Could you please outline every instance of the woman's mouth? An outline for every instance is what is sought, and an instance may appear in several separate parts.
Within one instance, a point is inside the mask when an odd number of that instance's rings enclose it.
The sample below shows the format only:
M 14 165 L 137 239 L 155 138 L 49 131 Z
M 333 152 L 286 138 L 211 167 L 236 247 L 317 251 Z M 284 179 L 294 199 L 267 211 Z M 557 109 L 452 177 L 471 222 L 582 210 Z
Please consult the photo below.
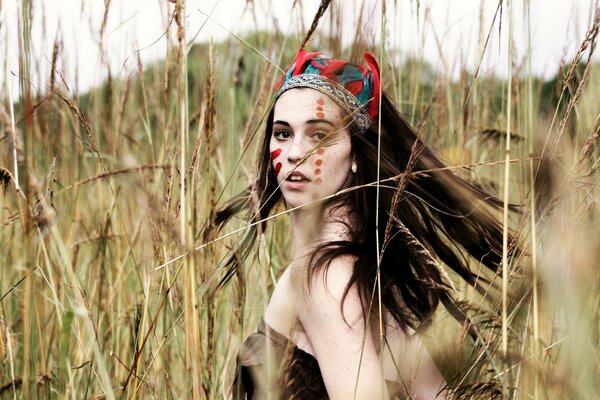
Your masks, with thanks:
M 289 174 L 286 180 L 288 181 L 295 182 L 309 181 L 310 180 L 306 178 L 306 176 L 299 172 L 293 172 Z
M 306 184 L 310 182 L 310 180 L 303 174 L 299 172 L 295 171 L 287 175 L 285 182 L 287 187 L 291 189 L 299 189 L 303 188 Z

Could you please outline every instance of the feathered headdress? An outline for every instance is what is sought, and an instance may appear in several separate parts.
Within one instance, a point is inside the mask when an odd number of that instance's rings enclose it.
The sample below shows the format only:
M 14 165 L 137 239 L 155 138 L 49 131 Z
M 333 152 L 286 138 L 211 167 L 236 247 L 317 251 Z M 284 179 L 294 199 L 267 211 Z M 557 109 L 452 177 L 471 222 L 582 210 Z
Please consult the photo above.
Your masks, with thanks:
M 364 132 L 378 117 L 380 89 L 380 76 L 379 67 L 374 57 L 369 52 L 363 55 L 368 68 L 343 61 L 326 58 L 320 53 L 308 53 L 302 49 L 297 54 L 294 62 L 286 71 L 284 75 L 276 85 L 277 91 L 276 98 L 289 89 L 301 87 L 310 87 L 327 95 L 331 98 L 353 117 L 360 130 Z

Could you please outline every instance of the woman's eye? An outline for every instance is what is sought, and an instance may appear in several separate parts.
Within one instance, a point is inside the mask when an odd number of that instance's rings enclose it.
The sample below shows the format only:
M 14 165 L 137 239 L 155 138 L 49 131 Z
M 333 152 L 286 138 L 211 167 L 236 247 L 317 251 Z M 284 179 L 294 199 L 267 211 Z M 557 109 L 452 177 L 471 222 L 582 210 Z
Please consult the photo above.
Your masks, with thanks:
M 327 136 L 327 134 L 323 132 L 317 132 L 313 135 L 313 139 L 314 138 L 319 141 L 323 141 Z
M 279 140 L 283 140 L 287 139 L 291 137 L 291 134 L 287 131 L 284 130 L 274 131 L 274 137 Z

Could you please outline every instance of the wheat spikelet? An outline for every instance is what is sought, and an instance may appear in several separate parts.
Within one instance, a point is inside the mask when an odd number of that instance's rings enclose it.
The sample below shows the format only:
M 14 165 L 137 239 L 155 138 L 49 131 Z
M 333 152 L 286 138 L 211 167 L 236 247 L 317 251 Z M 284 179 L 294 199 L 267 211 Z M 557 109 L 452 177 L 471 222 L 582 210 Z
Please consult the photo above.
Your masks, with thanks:
M 321 0 L 319 7 L 313 19 L 311 26 L 304 39 L 300 47 L 300 48 L 304 48 L 310 39 L 316 29 L 318 25 L 319 21 L 329 6 L 332 0 Z

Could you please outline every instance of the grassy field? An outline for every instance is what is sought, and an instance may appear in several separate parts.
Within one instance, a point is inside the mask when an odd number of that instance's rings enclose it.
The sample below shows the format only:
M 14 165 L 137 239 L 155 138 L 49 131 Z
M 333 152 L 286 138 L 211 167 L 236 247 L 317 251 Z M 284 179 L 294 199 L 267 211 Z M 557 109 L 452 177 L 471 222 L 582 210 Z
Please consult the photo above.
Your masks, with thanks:
M 264 310 L 275 281 L 287 261 L 289 245 L 286 215 L 273 219 L 259 246 L 227 285 L 218 287 L 224 271 L 218 265 L 244 232 L 245 221 L 237 220 L 219 233 L 214 224 L 214 210 L 252 181 L 257 144 L 264 133 L 264 120 L 272 102 L 272 85 L 304 39 L 262 31 L 216 43 L 186 44 L 182 12 L 183 2 L 178 0 L 172 6 L 171 44 L 163 61 L 117 78 L 112 70 L 101 87 L 76 94 L 58 68 L 35 91 L 29 82 L 41 60 L 29 50 L 31 24 L 21 24 L 20 88 L 11 101 L 4 89 L 0 104 L 0 399 L 53 398 L 227 398 L 240 342 L 253 331 Z M 589 62 L 600 24 L 599 14 L 578 52 L 556 67 L 557 79 L 544 81 L 531 75 L 522 59 L 509 80 L 465 70 L 457 81 L 427 65 L 422 59 L 399 57 L 398 49 L 361 44 L 346 49 L 318 28 L 308 47 L 326 50 L 336 57 L 353 57 L 367 47 L 382 57 L 385 88 L 426 141 L 438 150 L 454 171 L 504 199 L 522 205 L 522 213 L 505 222 L 517 232 L 526 254 L 518 260 L 507 260 L 506 275 L 497 277 L 504 289 L 482 301 L 456 280 L 460 296 L 474 303 L 470 317 L 485 333 L 478 345 L 485 357 L 477 368 L 479 386 L 467 387 L 455 397 L 477 398 L 485 382 L 500 381 L 505 399 L 600 399 L 600 198 L 600 101 L 600 66 Z M 51 64 L 68 56 L 57 40 Z M 508 296 L 503 310 L 502 293 Z

